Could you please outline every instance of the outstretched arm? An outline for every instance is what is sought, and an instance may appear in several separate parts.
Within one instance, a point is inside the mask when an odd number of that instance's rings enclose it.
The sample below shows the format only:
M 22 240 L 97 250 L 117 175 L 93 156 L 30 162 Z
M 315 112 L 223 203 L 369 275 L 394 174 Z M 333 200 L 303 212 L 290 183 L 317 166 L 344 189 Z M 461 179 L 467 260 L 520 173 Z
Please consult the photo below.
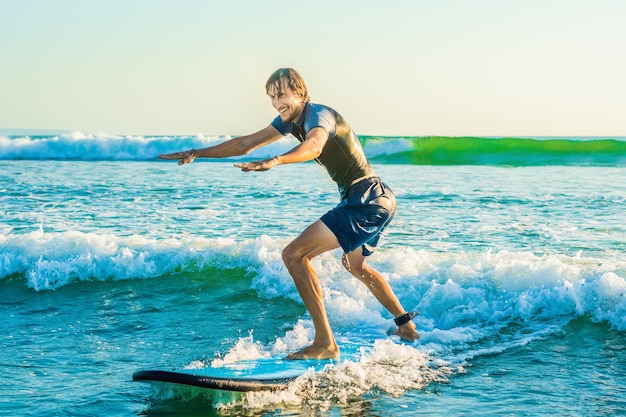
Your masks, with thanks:
M 243 155 L 248 153 L 253 150 L 271 143 L 281 138 L 283 135 L 270 125 L 265 128 L 257 132 L 252 134 L 231 139 L 216 145 L 200 149 L 193 149 L 185 151 L 168 154 L 162 154 L 158 156 L 160 159 L 171 160 L 179 160 L 178 164 L 181 165 L 193 162 L 197 157 L 204 158 L 220 158 Z
M 283 164 L 302 162 L 308 161 L 319 157 L 328 139 L 328 134 L 323 128 L 317 127 L 307 133 L 307 139 L 291 150 L 279 156 L 266 160 L 234 164 L 244 171 L 263 171 L 268 170 L 278 165 Z

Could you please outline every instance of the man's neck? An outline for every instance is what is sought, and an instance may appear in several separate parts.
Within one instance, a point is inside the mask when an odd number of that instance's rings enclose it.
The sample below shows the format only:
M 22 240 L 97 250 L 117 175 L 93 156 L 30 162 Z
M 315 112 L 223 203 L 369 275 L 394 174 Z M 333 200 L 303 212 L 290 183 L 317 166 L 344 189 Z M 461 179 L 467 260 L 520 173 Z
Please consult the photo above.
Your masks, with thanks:
M 294 118 L 294 123 L 297 124 L 302 124 L 304 115 L 304 111 L 308 102 L 304 102 L 306 103 L 302 103 L 299 107 L 295 117 Z

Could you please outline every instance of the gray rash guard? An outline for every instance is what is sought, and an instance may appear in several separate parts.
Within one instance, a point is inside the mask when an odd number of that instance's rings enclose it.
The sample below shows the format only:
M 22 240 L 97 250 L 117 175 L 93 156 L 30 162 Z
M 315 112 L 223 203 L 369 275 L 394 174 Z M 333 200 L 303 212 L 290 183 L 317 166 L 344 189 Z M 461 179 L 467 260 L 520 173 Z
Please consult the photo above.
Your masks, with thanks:
M 305 141 L 309 131 L 317 127 L 323 128 L 328 134 L 329 138 L 320 155 L 316 160 L 320 165 L 325 167 L 331 177 L 337 184 L 341 197 L 345 198 L 347 190 L 354 180 L 366 176 L 374 175 L 372 168 L 366 158 L 359 140 L 343 117 L 331 108 L 320 104 L 306 103 L 303 113 L 297 122 L 285 123 L 278 116 L 272 121 L 271 125 L 284 135 L 291 134 L 301 142 Z

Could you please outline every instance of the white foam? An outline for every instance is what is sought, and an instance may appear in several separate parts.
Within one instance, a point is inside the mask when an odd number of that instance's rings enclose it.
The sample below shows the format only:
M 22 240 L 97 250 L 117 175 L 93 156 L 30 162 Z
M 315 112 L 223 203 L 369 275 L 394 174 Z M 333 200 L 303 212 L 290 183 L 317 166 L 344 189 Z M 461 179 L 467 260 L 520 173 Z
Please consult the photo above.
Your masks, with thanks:
M 461 365 L 471 357 L 513 348 L 558 331 L 570 320 L 584 316 L 596 321 L 606 321 L 616 330 L 626 331 L 626 262 L 619 260 L 602 260 L 580 256 L 550 255 L 539 256 L 524 252 L 444 253 L 398 248 L 374 253 L 369 263 L 381 270 L 407 310 L 420 310 L 421 314 L 414 319 L 422 338 L 408 347 L 448 363 Z M 148 279 L 182 271 L 192 272 L 209 268 L 242 268 L 252 275 L 252 285 L 262 298 L 287 298 L 301 302 L 297 291 L 281 260 L 281 250 L 287 241 L 264 236 L 242 241 L 200 238 L 187 235 L 166 239 L 74 232 L 46 233 L 41 228 L 28 234 L 0 234 L 0 278 L 22 274 L 29 287 L 38 290 L 54 289 L 79 281 Z M 318 273 L 330 322 L 338 340 L 357 341 L 366 345 L 373 340 L 388 339 L 395 329 L 391 315 L 377 302 L 364 285 L 342 268 L 339 252 L 331 252 L 314 259 L 313 266 Z M 216 364 L 291 353 L 311 344 L 314 336 L 310 317 L 306 315 L 295 322 L 293 328 L 270 343 L 261 344 L 250 335 L 242 339 Z
M 227 354 L 222 357 L 218 357 L 211 362 L 210 366 L 215 367 L 221 367 L 227 364 L 235 363 L 244 360 L 253 360 L 270 357 L 270 353 L 263 347 L 261 343 L 257 341 L 255 342 L 252 333 L 247 337 L 240 338 L 235 345 L 231 348 Z
M 156 158 L 158 154 L 176 152 L 186 149 L 196 149 L 214 145 L 231 138 L 233 136 L 207 136 L 200 134 L 193 136 L 152 136 L 130 135 L 116 135 L 103 132 L 95 134 L 90 134 L 78 131 L 74 131 L 66 134 L 33 137 L 27 136 L 18 137 L 0 136 L 0 159 L 31 159 L 35 160 L 50 159 L 115 160 L 151 160 Z M 414 142 L 409 138 L 405 139 L 401 138 L 395 139 L 384 138 L 379 140 L 368 139 L 364 148 L 367 154 L 373 156 L 388 155 L 411 150 Z M 271 157 L 289 150 L 297 143 L 294 137 L 288 136 L 287 138 L 257 150 L 242 159 Z
M 423 332 L 464 328 L 494 328 L 515 321 L 532 321 L 588 315 L 595 320 L 605 320 L 618 330 L 626 330 L 626 262 L 603 260 L 579 256 L 551 255 L 538 256 L 527 252 L 437 253 L 398 247 L 373 254 L 370 262 L 383 272 L 407 310 L 421 310 L 422 314 L 415 319 Z M 0 234 L 0 278 L 15 274 L 24 274 L 29 286 L 37 290 L 58 288 L 72 282 L 83 280 L 145 279 L 180 271 L 217 267 L 246 269 L 253 274 L 252 286 L 263 297 L 286 297 L 301 302 L 291 278 L 282 263 L 281 250 L 286 241 L 265 236 L 238 242 L 224 238 L 209 239 L 184 235 L 177 238 L 162 239 L 78 232 L 74 231 L 49 233 L 40 229 L 22 234 Z M 341 264 L 339 252 L 330 252 L 313 260 L 313 267 L 318 272 L 331 322 L 337 330 L 356 328 L 379 334 L 387 331 L 392 324 L 391 318 L 362 284 L 345 271 Z M 481 339 L 479 331 L 474 340 Z
M 368 156 L 374 157 L 384 155 L 391 155 L 407 151 L 410 151 L 414 149 L 414 138 L 384 138 L 378 139 L 368 138 L 365 143 L 364 150 Z
M 20 273 L 26 276 L 29 287 L 36 290 L 55 289 L 76 281 L 94 280 L 98 281 L 157 277 L 196 265 L 195 268 L 202 268 L 217 258 L 223 258 L 234 264 L 237 259 L 227 255 L 237 251 L 237 247 L 233 241 L 228 239 L 209 239 L 187 237 L 161 240 L 149 239 L 139 236 L 120 237 L 113 235 L 78 232 L 74 231 L 54 233 L 46 233 L 41 229 L 25 234 L 15 234 L 3 235 L 0 239 L 0 278 L 13 274 Z
M 272 343 L 266 346 L 255 340 L 252 333 L 245 337 L 239 339 L 236 343 L 225 355 L 212 360 L 210 366 L 215 367 L 219 367 L 244 360 L 254 360 L 264 358 L 285 356 L 289 353 L 296 351 L 311 344 L 313 339 L 314 333 L 311 322 L 307 320 L 300 320 L 283 336 L 278 338 Z
M 12 137 L 0 136 L 0 159 L 28 159 L 37 160 L 54 159 L 61 160 L 65 159 L 96 160 L 154 160 L 159 154 L 177 152 L 187 149 L 196 149 L 214 145 L 231 138 L 231 136 L 207 136 L 200 134 L 193 136 L 135 136 L 131 135 L 121 136 L 105 133 L 91 134 L 76 131 L 56 136 L 30 137 Z M 246 158 L 261 158 L 273 156 L 285 152 L 294 146 L 293 140 L 282 140 L 254 152 Z
M 452 372 L 463 372 L 464 363 L 477 356 L 488 355 L 516 348 L 559 331 L 573 318 L 583 316 L 599 321 L 605 321 L 618 330 L 626 330 L 626 263 L 578 256 L 543 255 L 521 252 L 445 253 L 416 250 L 407 247 L 376 252 L 369 262 L 383 272 L 407 310 L 419 309 L 422 313 L 414 319 L 422 336 L 415 344 L 400 343 L 398 337 L 390 336 L 394 328 L 392 318 L 361 283 L 344 270 L 337 252 L 326 253 L 312 261 L 319 276 L 331 325 L 340 344 L 364 348 L 350 360 L 320 373 L 303 375 L 285 391 L 274 393 L 250 393 L 237 398 L 221 397 L 219 407 L 261 407 L 278 403 L 311 405 L 321 410 L 373 390 L 381 390 L 392 395 L 400 395 L 407 389 L 420 389 L 432 382 L 443 380 Z M 0 234 L 0 264 L 3 276 L 22 272 L 34 290 L 52 289 L 80 280 L 127 279 L 147 279 L 176 271 L 192 271 L 208 267 L 243 268 L 253 275 L 252 284 L 262 297 L 283 297 L 301 301 L 290 277 L 282 263 L 280 252 L 286 241 L 265 236 L 239 242 L 228 239 L 208 239 L 186 236 L 161 240 L 135 236 L 124 237 L 74 232 L 47 233 L 41 229 L 22 235 Z M 219 366 L 244 360 L 286 355 L 311 344 L 314 336 L 311 319 L 306 315 L 297 320 L 290 330 L 265 343 L 255 340 L 252 333 L 240 339 L 222 356 L 210 362 L 193 361 L 188 367 Z
M 314 409 L 324 411 L 337 403 L 346 403 L 373 390 L 379 390 L 394 396 L 400 396 L 407 390 L 421 389 L 436 381 L 445 381 L 453 370 L 444 361 L 434 362 L 430 356 L 408 345 L 395 343 L 390 340 L 378 340 L 372 344 L 364 347 L 353 360 L 346 360 L 338 364 L 328 365 L 320 372 L 309 371 L 298 378 L 283 391 L 273 392 L 251 392 L 240 398 L 232 399 L 225 399 L 214 405 L 219 409 L 229 409 L 240 407 L 250 409 L 260 409 L 277 404 L 296 405 L 304 404 Z

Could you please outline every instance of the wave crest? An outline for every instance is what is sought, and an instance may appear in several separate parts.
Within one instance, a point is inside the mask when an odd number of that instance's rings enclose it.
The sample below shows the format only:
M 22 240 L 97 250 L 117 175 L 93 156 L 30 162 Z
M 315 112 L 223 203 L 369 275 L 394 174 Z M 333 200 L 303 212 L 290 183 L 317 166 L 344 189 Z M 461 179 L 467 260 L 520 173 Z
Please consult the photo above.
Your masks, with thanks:
M 373 256 L 371 263 L 385 273 L 405 308 L 423 311 L 415 320 L 423 331 L 423 341 L 466 343 L 462 338 L 473 332 L 464 331 L 458 339 L 458 328 L 475 329 L 477 334 L 484 334 L 483 327 L 496 329 L 514 322 L 546 322 L 554 319 L 588 316 L 598 321 L 606 321 L 619 330 L 626 330 L 626 264 L 622 261 L 604 261 L 594 258 L 548 254 L 540 256 L 528 252 L 442 253 L 404 248 L 391 248 Z M 47 233 L 41 229 L 27 234 L 0 234 L 0 278 L 22 277 L 30 288 L 38 291 L 56 289 L 75 282 L 92 281 L 146 279 L 211 270 L 241 270 L 241 276 L 250 276 L 252 288 L 265 298 L 287 297 L 300 302 L 300 298 L 282 262 L 280 252 L 286 242 L 265 236 L 238 242 L 231 239 L 184 236 L 166 239 L 153 239 L 140 236 L 120 236 L 72 231 Z M 328 311 L 337 326 L 347 328 L 355 325 L 356 316 L 365 327 L 384 327 L 388 319 L 384 310 L 361 283 L 346 273 L 335 253 L 326 253 L 312 260 L 325 291 Z
M 475 137 L 383 137 L 361 136 L 361 141 L 368 156 L 376 163 L 388 164 L 532 166 L 564 165 L 583 166 L 626 166 L 626 139 L 621 137 L 609 138 L 497 138 Z M 205 136 L 201 134 L 194 136 L 122 136 L 106 134 L 86 134 L 79 131 L 55 136 L 0 136 L 0 160 L 103 160 L 146 161 L 156 159 L 159 154 L 177 152 L 185 149 L 200 148 L 214 145 L 230 138 L 230 136 Z M 286 152 L 298 142 L 287 140 L 279 141 L 255 151 L 249 155 L 230 159 L 250 159 L 271 157 Z

